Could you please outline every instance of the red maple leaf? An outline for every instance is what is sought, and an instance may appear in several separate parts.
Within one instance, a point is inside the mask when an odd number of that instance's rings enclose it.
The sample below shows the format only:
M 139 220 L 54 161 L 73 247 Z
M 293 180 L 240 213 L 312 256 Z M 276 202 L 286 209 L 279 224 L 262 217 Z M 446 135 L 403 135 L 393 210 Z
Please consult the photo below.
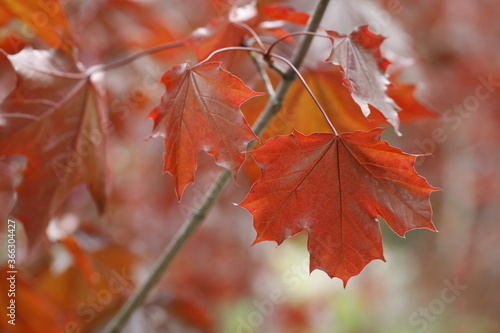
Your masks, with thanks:
M 203 150 L 214 156 L 217 164 L 232 171 L 235 176 L 245 158 L 246 147 L 250 141 L 257 138 L 246 121 L 239 107 L 245 101 L 255 96 L 262 95 L 247 87 L 240 79 L 221 68 L 219 62 L 209 62 L 190 67 L 188 63 L 175 66 L 164 74 L 161 80 L 166 88 L 166 92 L 163 96 L 160 104 L 148 116 L 154 120 L 153 137 L 163 137 L 166 151 L 164 157 L 164 172 L 170 172 L 176 181 L 176 191 L 179 200 L 186 185 L 194 180 L 194 174 L 196 167 L 196 159 L 199 152 Z
M 254 184 L 251 191 L 240 205 L 252 213 L 257 236 L 255 243 L 269 240 L 279 243 L 305 229 L 309 233 L 308 248 L 311 255 L 310 270 L 322 269 L 331 277 L 339 277 L 346 284 L 349 278 L 358 274 L 370 262 L 375 259 L 384 260 L 382 242 L 377 217 L 382 216 L 394 232 L 403 237 L 407 231 L 417 228 L 436 230 L 431 220 L 432 213 L 429 200 L 430 192 L 438 189 L 429 185 L 425 179 L 417 174 L 413 166 L 416 156 L 403 153 L 400 149 L 392 147 L 379 138 L 384 129 L 377 128 L 367 132 L 360 131 L 338 135 L 327 133 L 315 133 L 309 136 L 296 132 L 287 136 L 279 136 L 268 140 L 265 146 L 251 153 L 263 172 L 262 178 Z
M 8 71 L 7 76 L 15 78 L 10 90 L 0 88 L 3 99 L 0 104 L 0 155 L 20 154 L 26 156 L 28 161 L 22 182 L 17 189 L 18 200 L 11 214 L 24 223 L 29 239 L 36 242 L 42 236 L 49 221 L 72 189 L 79 184 L 87 183 L 97 204 L 103 209 L 105 198 L 105 168 L 104 158 L 106 129 L 102 127 L 105 122 L 100 104 L 99 94 L 88 76 L 83 73 L 74 60 L 61 51 L 25 49 L 17 54 L 7 56 L 0 52 L 0 67 Z
M 369 30 L 367 25 L 356 28 L 349 36 L 332 31 L 327 33 L 335 39 L 334 46 L 330 55 L 327 60 L 340 67 L 344 75 L 344 84 L 351 93 L 352 97 L 361 108 L 363 113 L 367 118 L 370 113 L 370 105 L 380 111 L 395 130 L 399 134 L 398 128 L 399 124 L 398 111 L 400 109 L 396 104 L 387 94 L 387 86 L 390 82 L 384 73 L 389 63 L 381 54 L 380 46 L 384 39 L 381 35 L 374 34 Z

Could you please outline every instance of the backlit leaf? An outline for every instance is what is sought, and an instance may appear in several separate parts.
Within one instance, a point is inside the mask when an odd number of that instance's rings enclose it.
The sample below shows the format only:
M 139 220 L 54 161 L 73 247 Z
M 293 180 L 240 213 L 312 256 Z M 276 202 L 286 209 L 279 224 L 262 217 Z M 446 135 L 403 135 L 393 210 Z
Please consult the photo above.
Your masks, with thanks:
M 416 156 L 406 154 L 379 139 L 383 129 L 378 128 L 367 132 L 344 133 L 338 136 L 330 133 L 315 133 L 308 136 L 295 132 L 288 136 L 279 136 L 268 140 L 265 146 L 251 153 L 263 172 L 262 178 L 254 184 L 249 194 L 240 205 L 252 213 L 257 236 L 255 243 L 263 241 L 274 241 L 279 243 L 303 230 L 309 232 L 308 249 L 310 253 L 310 270 L 321 269 L 331 277 L 339 277 L 346 284 L 350 277 L 358 274 L 370 262 L 375 259 L 384 260 L 382 242 L 377 217 L 382 216 L 394 232 L 403 237 L 407 231 L 417 228 L 436 230 L 431 220 L 430 192 L 438 189 L 429 185 L 425 179 L 417 174 L 413 166 Z

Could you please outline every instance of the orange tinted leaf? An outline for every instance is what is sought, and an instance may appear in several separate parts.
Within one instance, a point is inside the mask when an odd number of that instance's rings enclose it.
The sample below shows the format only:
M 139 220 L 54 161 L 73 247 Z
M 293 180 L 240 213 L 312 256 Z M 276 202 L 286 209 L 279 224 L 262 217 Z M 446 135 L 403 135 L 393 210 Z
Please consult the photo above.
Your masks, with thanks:
M 398 114 L 401 122 L 410 122 L 424 118 L 439 118 L 438 114 L 420 103 L 416 98 L 414 94 L 416 89 L 416 85 L 392 80 L 391 79 L 391 84 L 388 89 L 388 96 L 394 100 L 401 110 Z
M 151 303 L 163 308 L 171 315 L 191 327 L 195 327 L 200 329 L 204 332 L 212 332 L 215 325 L 215 321 L 210 311 L 204 306 L 194 297 L 184 297 L 177 295 L 161 294 Z
M 12 17 L 10 13 L 5 10 L 4 8 L 0 7 L 0 27 L 2 27 L 8 23 Z
M 63 317 L 59 316 L 60 312 L 54 303 L 32 284 L 29 280 L 19 273 L 15 275 L 15 297 L 8 297 L 8 293 L 10 282 L 7 278 L 13 275 L 6 272 L 9 270 L 5 267 L 0 267 L 0 272 L 1 280 L 0 282 L 2 293 L 0 293 L 0 305 L 5 310 L 10 305 L 11 300 L 15 300 L 15 326 L 8 323 L 12 318 L 5 315 L 7 311 L 4 310 L 4 319 L 0 322 L 1 332 L 14 333 L 28 333 L 64 332 Z
M 437 189 L 429 185 L 425 179 L 417 174 L 413 166 L 416 156 L 403 153 L 379 138 L 383 130 L 379 128 L 366 132 L 345 133 L 338 136 L 328 133 L 315 133 L 309 136 L 296 132 L 288 136 L 280 136 L 268 140 L 265 146 L 251 153 L 263 172 L 262 178 L 254 184 L 251 191 L 240 205 L 250 211 L 254 217 L 254 226 L 257 232 L 255 243 L 268 240 L 279 243 L 303 230 L 309 233 L 310 270 L 321 269 L 331 277 L 339 277 L 346 284 L 349 278 L 358 274 L 370 262 L 375 259 L 384 260 L 381 238 L 377 217 L 382 216 L 394 232 L 403 237 L 407 231 L 417 228 L 436 230 L 431 220 L 432 213 L 429 200 L 429 193 Z
M 339 68 L 325 62 L 320 64 L 314 70 L 308 69 L 301 70 L 303 77 L 333 123 L 339 133 L 361 130 L 369 130 L 386 123 L 385 118 L 375 109 L 367 119 L 361 112 L 359 105 L 352 99 L 351 95 L 342 84 L 343 78 Z M 329 132 L 330 128 L 319 110 L 310 109 L 310 105 L 314 102 L 302 83 L 297 80 L 292 85 L 284 101 L 283 106 L 277 115 L 273 118 L 260 137 L 262 144 L 267 140 L 277 135 L 291 134 L 295 130 L 307 135 L 316 132 Z M 253 110 L 265 108 L 265 99 L 254 99 L 243 105 L 243 112 L 251 125 L 259 115 Z M 260 176 L 260 170 L 251 159 L 243 166 L 252 181 L 256 181 Z
M 313 70 L 304 70 L 302 75 L 320 103 L 339 132 L 348 132 L 358 130 L 369 130 L 384 123 L 383 118 L 376 121 L 371 120 L 372 114 L 368 119 L 360 112 L 360 108 L 342 84 L 342 74 L 338 68 L 326 63 Z M 293 132 L 293 129 L 305 134 L 310 134 L 314 132 L 325 132 L 329 131 L 329 127 L 321 113 L 317 110 L 311 109 L 310 106 L 314 102 L 300 81 L 296 81 L 292 86 L 284 101 L 282 110 L 272 121 L 264 133 L 262 137 L 265 140 L 276 135 L 289 134 Z
M 103 115 L 99 103 L 98 94 L 89 78 L 83 75 L 75 62 L 60 51 L 55 50 L 47 51 L 26 49 L 17 54 L 7 56 L 0 54 L 0 67 L 7 68 L 6 61 L 16 70 L 17 84 L 0 104 L 0 155 L 21 154 L 27 156 L 28 162 L 23 181 L 18 188 L 18 201 L 12 212 L 25 226 L 28 237 L 32 241 L 37 240 L 43 235 L 48 222 L 71 190 L 79 184 L 87 183 L 96 202 L 102 209 L 105 198 L 105 169 L 104 160 L 105 132 L 103 125 Z
M 19 0 L 0 0 L 0 4 L 5 12 L 17 18 L 25 24 L 30 27 L 30 29 L 50 46 L 60 46 L 64 39 L 71 39 L 71 34 L 65 13 L 63 8 L 58 0 L 49 1 L 29 0 L 17 1 Z
M 387 94 L 387 85 L 389 82 L 385 74 L 385 70 L 388 64 L 387 60 L 381 56 L 380 45 L 384 38 L 369 31 L 368 26 L 361 26 L 354 30 L 349 36 L 340 34 L 333 31 L 328 31 L 329 35 L 335 39 L 334 46 L 330 55 L 327 60 L 340 67 L 344 75 L 344 84 L 351 93 L 352 97 L 361 108 L 363 113 L 367 118 L 370 113 L 370 106 L 374 107 L 382 113 L 387 120 L 394 128 L 397 133 L 399 124 L 398 112 L 399 108 L 396 104 Z
M 296 10 L 294 7 L 285 5 L 276 4 L 274 5 L 270 5 L 265 7 L 265 15 L 270 18 L 277 20 L 282 20 L 291 23 L 304 26 L 307 25 L 310 16 L 308 13 Z
M 20 51 L 27 45 L 27 41 L 25 38 L 18 34 L 13 32 L 9 32 L 1 37 L 0 38 L 0 48 L 4 51 L 9 54 L 14 54 Z
M 171 173 L 176 182 L 176 191 L 179 198 L 187 184 L 193 181 L 197 155 L 202 149 L 215 157 L 217 164 L 232 171 L 235 176 L 245 158 L 245 153 L 248 143 L 256 137 L 245 119 L 239 108 L 241 104 L 252 97 L 260 95 L 249 88 L 239 79 L 220 67 L 220 63 L 210 62 L 191 67 L 188 63 L 176 66 L 164 74 L 161 81 L 166 86 L 166 92 L 163 96 L 160 104 L 149 115 L 154 121 L 153 137 L 163 137 L 166 151 L 164 157 L 164 171 Z
M 81 272 L 85 278 L 89 286 L 95 287 L 95 281 L 93 281 L 92 277 L 95 272 L 90 257 L 88 253 L 82 249 L 76 238 L 70 234 L 67 234 L 58 241 L 64 245 L 71 254 L 75 263 L 75 265 Z

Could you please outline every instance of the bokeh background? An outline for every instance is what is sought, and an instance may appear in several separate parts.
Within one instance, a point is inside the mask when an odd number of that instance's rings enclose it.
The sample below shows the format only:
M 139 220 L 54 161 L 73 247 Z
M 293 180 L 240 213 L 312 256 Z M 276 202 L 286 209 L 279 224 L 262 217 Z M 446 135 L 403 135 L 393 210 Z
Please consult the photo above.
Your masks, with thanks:
M 402 124 L 400 138 L 389 127 L 383 138 L 408 153 L 433 155 L 419 158 L 415 169 L 442 190 L 431 195 L 435 223 L 439 233 L 414 229 L 402 240 L 381 221 L 387 262 L 373 261 L 344 288 L 340 280 L 328 278 L 322 271 L 308 272 L 307 234 L 301 233 L 277 247 L 274 243 L 251 244 L 255 237 L 250 213 L 233 204 L 241 201 L 258 175 L 252 166 L 245 167 L 174 262 L 145 304 L 135 313 L 124 332 L 216 332 L 239 333 L 262 332 L 315 333 L 339 332 L 360 333 L 493 333 L 500 332 L 500 125 L 500 5 L 497 1 L 431 0 L 336 0 L 331 2 L 321 26 L 347 34 L 357 26 L 369 23 L 371 31 L 387 36 L 382 48 L 387 58 L 405 69 L 400 80 L 415 83 L 419 101 L 439 115 Z M 107 90 L 109 115 L 115 129 L 110 133 L 108 147 L 111 189 L 106 212 L 100 216 L 85 186 L 77 187 L 51 222 L 46 236 L 36 252 L 29 252 L 23 232 L 18 233 L 18 325 L 11 327 L 4 318 L 0 321 L 0 332 L 99 332 L 133 290 L 146 277 L 156 258 L 220 172 L 208 155 L 200 154 L 195 184 L 188 186 L 182 201 L 178 204 L 170 175 L 162 175 L 162 140 L 148 139 L 153 124 L 146 115 L 158 102 L 164 87 L 158 82 L 163 72 L 189 58 L 195 64 L 196 55 L 187 48 L 159 53 L 99 76 Z M 85 66 L 109 62 L 156 45 L 186 37 L 196 28 L 204 26 L 214 17 L 223 17 L 237 0 L 204 0 L 68 0 L 63 2 L 78 49 L 78 57 Z M 12 54 L 24 47 L 47 48 L 47 42 L 32 34 L 21 20 L 0 17 L 0 47 Z M 251 62 L 242 54 L 225 59 L 224 67 L 242 78 L 248 85 L 262 91 Z M 303 67 L 311 70 L 328 56 L 329 41 L 316 41 Z M 314 1 L 258 1 L 260 13 L 266 4 L 283 3 L 310 12 Z M 243 105 L 247 118 L 256 119 L 256 106 L 264 104 L 265 97 Z M 282 132 L 290 120 L 283 116 L 271 131 Z M 290 54 L 293 44 L 281 45 L 279 52 Z M 287 25 L 290 30 L 301 30 L 299 26 Z M 299 86 L 292 88 L 292 94 L 298 94 Z M 6 302 L 3 289 L 0 302 Z

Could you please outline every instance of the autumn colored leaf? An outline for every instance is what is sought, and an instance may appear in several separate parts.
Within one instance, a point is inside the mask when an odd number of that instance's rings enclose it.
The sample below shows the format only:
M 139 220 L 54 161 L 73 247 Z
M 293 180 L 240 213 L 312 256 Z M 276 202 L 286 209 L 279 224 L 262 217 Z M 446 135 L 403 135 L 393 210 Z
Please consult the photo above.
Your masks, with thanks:
M 343 76 L 339 68 L 327 62 L 320 62 L 313 68 L 302 68 L 301 73 L 311 90 L 325 110 L 339 133 L 361 130 L 369 130 L 387 123 L 385 118 L 377 109 L 373 109 L 368 118 L 360 112 L 360 107 L 353 99 L 348 91 L 343 86 Z M 314 102 L 310 95 L 300 81 L 294 81 L 284 101 L 283 106 L 279 112 L 271 121 L 260 137 L 264 141 L 274 136 L 292 133 L 294 129 L 304 134 L 329 131 L 329 126 L 320 112 L 312 112 L 309 107 Z M 409 122 L 424 118 L 434 118 L 438 115 L 420 103 L 416 98 L 414 94 L 416 88 L 414 84 L 406 83 L 398 81 L 396 76 L 391 76 L 391 83 L 387 92 L 401 107 L 401 111 L 398 113 L 402 123 Z M 254 110 L 261 109 L 265 106 L 265 99 L 254 99 L 243 105 L 242 110 L 250 125 L 257 119 L 258 115 Z
M 299 11 L 290 6 L 278 4 L 264 6 L 264 13 L 265 17 L 271 19 L 260 22 L 259 27 L 259 32 L 266 32 L 278 38 L 283 38 L 292 45 L 296 45 L 296 41 L 291 36 L 287 36 L 291 33 L 285 28 L 287 23 L 290 23 L 303 26 L 307 25 L 310 15 L 305 12 Z
M 333 123 L 339 133 L 361 130 L 367 131 L 387 123 L 385 117 L 376 109 L 372 109 L 368 119 L 360 112 L 360 108 L 342 84 L 343 76 L 339 68 L 327 62 L 319 62 L 315 68 L 303 68 L 301 72 L 303 77 Z M 316 132 L 329 132 L 329 127 L 321 113 L 312 111 L 309 107 L 314 102 L 309 94 L 300 81 L 295 81 L 292 85 L 289 92 L 285 98 L 282 108 L 269 124 L 260 136 L 261 144 L 273 136 L 290 134 L 295 130 L 307 135 Z M 390 75 L 391 83 L 388 89 L 388 93 L 402 109 L 398 113 L 402 124 L 425 118 L 436 118 L 437 114 L 420 103 L 414 95 L 416 85 L 397 81 L 397 76 Z M 251 100 L 242 106 L 242 110 L 249 123 L 253 124 L 259 115 L 254 110 L 264 108 L 266 100 L 262 98 Z M 260 176 L 260 170 L 251 160 L 244 164 L 244 169 L 252 181 L 256 181 Z
M 342 74 L 338 67 L 324 62 L 313 69 L 304 69 L 301 74 L 318 100 L 339 132 L 348 132 L 358 130 L 369 130 L 384 123 L 384 117 L 375 118 L 376 113 L 367 118 L 360 112 L 360 108 L 342 84 Z M 273 118 L 261 137 L 264 141 L 276 135 L 292 134 L 293 129 L 305 134 L 329 131 L 329 127 L 323 116 L 319 110 L 311 110 L 310 106 L 314 101 L 301 82 L 297 80 L 292 86 L 284 101 L 283 106 L 277 116 Z M 259 103 L 261 99 L 255 99 L 243 107 L 244 113 L 251 124 L 257 118 L 253 111 L 255 103 Z
M 339 133 L 361 130 L 369 130 L 386 123 L 385 119 L 377 110 L 373 110 L 368 118 L 361 113 L 359 105 L 352 99 L 351 95 L 342 84 L 343 78 L 339 68 L 327 62 L 320 62 L 316 68 L 304 68 L 301 74 L 324 109 Z M 292 85 L 289 92 L 285 98 L 282 108 L 269 124 L 260 136 L 261 144 L 274 136 L 291 134 L 295 130 L 307 135 L 316 132 L 328 132 L 330 128 L 319 110 L 312 110 L 310 106 L 314 101 L 301 82 L 297 80 Z M 254 99 L 243 105 L 242 110 L 250 124 L 254 123 L 258 115 L 254 110 L 261 109 L 265 106 L 264 98 Z M 252 181 L 256 181 L 260 176 L 260 169 L 250 158 L 243 168 Z
M 287 22 L 303 26 L 307 25 L 310 16 L 308 13 L 296 10 L 294 7 L 285 5 L 277 4 L 265 6 L 264 11 L 266 16 L 272 19 L 278 20 L 282 20 Z
M 0 49 L 2 49 L 5 53 L 12 54 L 17 53 L 22 50 L 26 46 L 28 41 L 25 38 L 18 34 L 13 32 L 10 32 L 0 37 Z
M 51 47 L 61 46 L 64 40 L 71 40 L 71 34 L 65 13 L 63 8 L 58 0 L 49 1 L 29 0 L 17 1 L 19 0 L 0 0 L 0 16 L 5 21 L 7 17 L 17 18 L 26 25 L 37 35 L 47 43 Z
M 416 88 L 415 84 L 398 81 L 396 75 L 391 75 L 390 79 L 391 83 L 388 88 L 388 96 L 394 100 L 401 109 L 398 114 L 401 122 L 404 123 L 415 121 L 424 118 L 438 118 L 439 116 L 436 112 L 423 105 L 420 101 L 418 101 L 415 95 Z
M 0 155 L 20 154 L 25 156 L 28 161 L 23 180 L 17 189 L 19 199 L 11 214 L 24 223 L 29 239 L 34 243 L 40 240 L 48 223 L 71 190 L 79 184 L 87 183 L 98 206 L 102 209 L 105 199 L 105 165 L 104 161 L 105 141 L 105 133 L 110 128 L 104 128 L 105 122 L 97 91 L 88 76 L 83 73 L 72 59 L 59 50 L 40 50 L 26 49 L 17 54 L 7 56 L 0 52 L 0 68 L 8 69 L 4 74 L 15 78 L 10 90 L 2 91 L 3 100 L 0 105 Z
M 366 118 L 360 111 L 360 107 L 353 99 L 343 85 L 343 75 L 339 68 L 327 62 L 320 62 L 313 68 L 301 68 L 301 73 L 311 90 L 325 110 L 328 116 L 340 133 L 361 130 L 369 130 L 387 123 L 385 117 L 376 109 L 372 109 L 370 115 Z M 274 136 L 293 133 L 293 128 L 304 134 L 310 134 L 314 132 L 329 131 L 329 126 L 320 112 L 312 112 L 309 107 L 314 102 L 309 94 L 300 81 L 294 81 L 284 101 L 283 106 L 279 112 L 271 121 L 260 137 L 262 142 Z M 401 122 L 406 123 L 425 118 L 437 118 L 437 113 L 424 106 L 415 96 L 416 85 L 398 81 L 397 76 L 391 75 L 387 94 L 402 108 L 398 113 Z M 254 99 L 243 105 L 242 110 L 249 123 L 253 124 L 259 115 L 254 110 L 263 108 L 265 104 L 265 99 Z
M 95 270 L 90 259 L 89 255 L 80 245 L 78 239 L 74 236 L 70 234 L 66 234 L 58 240 L 71 254 L 76 267 L 80 270 L 82 274 L 85 278 L 89 286 L 94 287 L 96 284 L 91 277 L 95 274 Z
M 10 13 L 9 13 L 2 8 L 0 8 L 0 27 L 2 27 L 8 23 L 10 21 L 11 17 Z
M 366 25 L 357 28 L 348 36 L 332 31 L 328 31 L 328 34 L 334 38 L 334 45 L 331 53 L 327 60 L 340 67 L 344 75 L 344 84 L 351 93 L 352 97 L 361 108 L 363 114 L 367 117 L 371 114 L 370 107 L 371 106 L 379 110 L 399 135 L 399 121 L 398 114 L 399 108 L 394 101 L 387 94 L 387 86 L 390 82 L 384 73 L 389 63 L 381 54 L 380 46 L 384 39 L 382 36 L 372 33 Z
M 321 269 L 331 277 L 339 277 L 346 284 L 350 277 L 357 275 L 370 262 L 375 259 L 384 260 L 382 242 L 377 217 L 382 216 L 394 232 L 403 237 L 407 231 L 417 228 L 436 230 L 431 220 L 432 213 L 429 200 L 429 193 L 438 189 L 429 185 L 425 179 L 417 174 L 413 166 L 416 156 L 403 153 L 380 139 L 383 129 L 378 128 L 367 132 L 360 131 L 336 135 L 329 133 L 315 133 L 309 136 L 296 132 L 288 136 L 280 136 L 268 140 L 265 146 L 251 153 L 263 172 L 262 178 L 253 185 L 251 191 L 240 205 L 254 215 L 254 226 L 257 232 L 255 243 L 269 240 L 279 243 L 305 229 L 309 234 L 308 249 L 311 255 L 310 270 Z
M 219 62 L 208 62 L 191 67 L 188 63 L 175 66 L 164 74 L 161 80 L 166 88 L 166 92 L 163 96 L 160 104 L 152 110 L 149 116 L 154 122 L 153 137 L 163 137 L 166 151 L 164 157 L 164 172 L 170 172 L 176 181 L 176 191 L 179 200 L 186 185 L 194 180 L 194 174 L 196 167 L 196 159 L 199 152 L 203 150 L 214 156 L 217 164 L 230 170 L 235 176 L 245 158 L 246 147 L 251 140 L 257 139 L 244 117 L 239 108 L 241 104 L 252 97 L 260 95 L 249 88 L 235 76 L 221 68 Z

